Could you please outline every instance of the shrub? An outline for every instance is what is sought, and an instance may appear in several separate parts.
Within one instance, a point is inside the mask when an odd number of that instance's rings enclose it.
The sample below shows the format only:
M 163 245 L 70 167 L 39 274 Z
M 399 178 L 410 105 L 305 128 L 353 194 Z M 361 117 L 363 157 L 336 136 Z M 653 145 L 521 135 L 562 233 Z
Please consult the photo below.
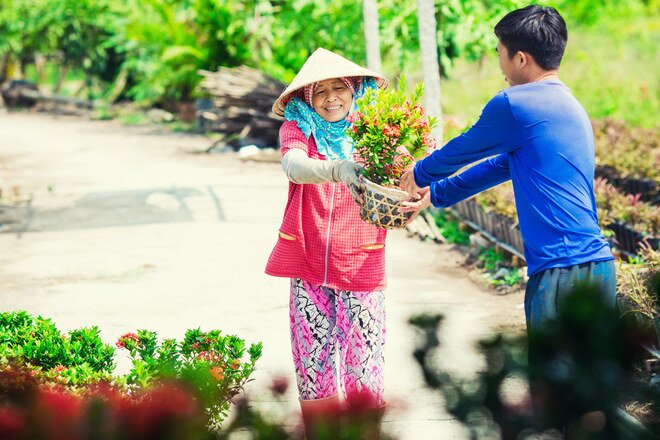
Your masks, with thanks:
M 199 329 L 187 330 L 183 341 L 179 343 L 173 339 L 166 339 L 159 345 L 156 332 L 141 329 L 137 333 L 127 333 L 118 339 L 116 346 L 128 350 L 133 366 L 129 373 L 123 378 L 128 386 L 146 387 L 155 381 L 165 378 L 181 378 L 191 380 L 206 398 L 212 428 L 219 428 L 222 421 L 226 416 L 230 406 L 230 401 L 243 387 L 248 381 L 262 352 L 262 343 L 253 344 L 246 350 L 244 341 L 233 335 L 223 336 L 219 330 L 204 332 Z
M 41 317 L 33 317 L 25 312 L 0 312 L 0 366 L 11 361 L 29 365 L 42 378 L 47 381 L 53 381 L 75 387 L 85 385 L 102 380 L 110 380 L 115 364 L 113 359 L 114 348 L 101 342 L 98 327 L 83 328 L 70 331 L 68 335 L 60 332 L 51 320 Z
M 199 329 L 191 329 L 186 332 L 183 341 L 178 342 L 174 339 L 166 339 L 159 343 L 156 332 L 145 330 L 125 334 L 116 342 L 116 346 L 127 350 L 132 361 L 132 369 L 126 375 L 113 375 L 115 348 L 101 341 L 97 327 L 72 330 L 66 335 L 60 332 L 51 320 L 40 317 L 33 317 L 24 311 L 0 313 L 0 370 L 15 366 L 27 371 L 36 382 L 58 387 L 71 392 L 82 393 L 99 383 L 110 384 L 130 394 L 140 393 L 165 380 L 181 381 L 191 387 L 206 409 L 210 428 L 217 429 L 228 412 L 233 397 L 237 395 L 248 381 L 262 352 L 262 343 L 253 344 L 246 349 L 244 340 L 234 335 L 223 336 L 219 330 L 204 332 Z

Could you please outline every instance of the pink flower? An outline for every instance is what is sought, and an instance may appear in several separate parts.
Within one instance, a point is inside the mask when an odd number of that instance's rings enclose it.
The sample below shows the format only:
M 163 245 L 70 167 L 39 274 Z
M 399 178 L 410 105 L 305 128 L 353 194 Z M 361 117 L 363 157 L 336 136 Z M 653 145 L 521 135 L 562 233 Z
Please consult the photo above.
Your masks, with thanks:
M 216 363 L 214 364 L 220 363 L 221 359 L 221 357 L 218 353 L 207 351 L 201 351 L 201 352 L 197 354 L 197 359 L 198 359 L 211 363 Z
M 422 135 L 422 142 L 427 148 L 427 150 L 433 150 L 437 148 L 437 144 L 434 138 L 430 134 L 426 133 Z
M 389 124 L 385 124 L 384 128 L 383 129 L 383 133 L 387 136 L 391 137 L 398 138 L 400 134 L 400 128 Z
M 427 121 L 422 119 L 421 120 L 415 121 L 413 125 L 413 128 L 420 129 L 424 129 L 429 127 L 429 125 Z
M 348 116 L 346 119 L 348 122 L 352 124 L 358 121 L 363 118 L 364 115 L 361 112 L 357 111 L 348 115 Z

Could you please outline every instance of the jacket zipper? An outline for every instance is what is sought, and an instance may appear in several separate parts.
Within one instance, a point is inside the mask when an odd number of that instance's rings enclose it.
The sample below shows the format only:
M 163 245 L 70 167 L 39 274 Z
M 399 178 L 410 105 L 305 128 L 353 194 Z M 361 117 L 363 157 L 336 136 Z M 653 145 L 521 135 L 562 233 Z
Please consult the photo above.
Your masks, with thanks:
M 330 233 L 332 221 L 332 217 L 334 205 L 334 201 L 335 193 L 337 185 L 333 185 L 332 188 L 331 202 L 330 206 L 326 239 L 325 257 L 324 264 L 324 275 L 323 286 L 327 285 L 328 267 L 329 257 L 330 237 Z

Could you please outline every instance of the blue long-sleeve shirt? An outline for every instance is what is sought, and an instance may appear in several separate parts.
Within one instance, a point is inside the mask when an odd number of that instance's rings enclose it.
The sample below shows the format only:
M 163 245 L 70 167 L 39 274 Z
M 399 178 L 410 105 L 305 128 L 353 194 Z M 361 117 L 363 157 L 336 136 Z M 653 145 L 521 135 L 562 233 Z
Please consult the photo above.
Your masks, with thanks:
M 612 253 L 599 228 L 593 187 L 594 173 L 594 145 L 592 127 L 586 112 L 562 82 L 554 80 L 514 86 L 500 92 L 489 101 L 475 125 L 417 164 L 414 170 L 415 181 L 419 187 L 431 186 L 431 202 L 437 207 L 447 207 L 507 180 L 512 180 L 529 275 L 551 268 L 570 266 L 587 262 L 613 259 Z M 488 158 L 457 175 L 449 177 L 464 166 Z

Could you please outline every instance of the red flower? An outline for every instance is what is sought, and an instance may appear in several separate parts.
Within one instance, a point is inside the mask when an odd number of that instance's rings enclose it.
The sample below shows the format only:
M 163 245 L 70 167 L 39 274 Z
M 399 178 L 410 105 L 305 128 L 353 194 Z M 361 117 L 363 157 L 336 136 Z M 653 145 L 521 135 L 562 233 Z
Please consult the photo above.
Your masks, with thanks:
M 277 395 L 284 395 L 287 390 L 289 385 L 288 380 L 284 377 L 277 377 L 273 379 L 271 383 L 270 388 L 273 393 Z
M 223 380 L 225 376 L 223 375 L 224 370 L 223 368 L 219 366 L 212 367 L 214 368 L 209 369 L 209 373 L 218 381 L 219 381 Z
M 115 345 L 120 348 L 125 348 L 126 346 L 126 342 L 130 340 L 131 340 L 137 345 L 139 345 L 139 336 L 134 333 L 126 333 L 119 338 Z
M 54 374 L 55 377 L 59 377 L 61 373 L 67 370 L 67 368 L 60 364 L 56 366 L 50 371 Z
M 19 411 L 10 407 L 5 408 L 0 408 L 0 438 L 11 439 L 15 439 L 22 438 L 24 434 L 26 426 L 26 422 Z

